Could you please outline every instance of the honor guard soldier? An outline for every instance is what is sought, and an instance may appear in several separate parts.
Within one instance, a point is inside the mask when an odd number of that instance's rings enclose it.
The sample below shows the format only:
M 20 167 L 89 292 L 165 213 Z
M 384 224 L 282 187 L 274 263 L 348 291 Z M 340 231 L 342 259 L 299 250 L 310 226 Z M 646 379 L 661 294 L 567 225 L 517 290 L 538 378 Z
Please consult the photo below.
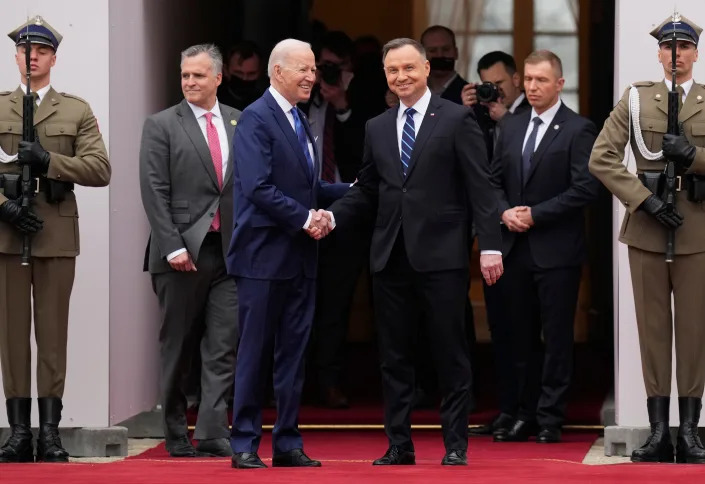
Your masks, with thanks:
M 629 258 L 651 434 L 644 445 L 632 453 L 631 460 L 637 462 L 674 462 L 674 450 L 669 430 L 669 412 L 671 385 L 672 334 L 675 333 L 676 371 L 680 420 L 675 455 L 676 462 L 705 463 L 705 450 L 697 434 L 705 376 L 705 177 L 705 85 L 694 82 L 692 75 L 693 64 L 698 58 L 697 44 L 702 29 L 685 17 L 674 13 L 650 33 L 658 42 L 658 56 L 666 78 L 655 82 L 636 82 L 628 88 L 606 122 L 594 146 L 589 164 L 590 171 L 625 205 L 626 212 L 618 240 L 628 245 Z M 626 145 L 631 147 L 636 164 L 636 176 L 628 171 L 631 155 L 624 162 Z M 677 45 L 676 56 L 672 58 L 672 45 Z M 672 115 L 669 122 L 669 103 Z M 672 182 L 670 190 L 665 189 Z
M 65 462 L 69 460 L 58 433 L 64 389 L 69 301 L 75 273 L 75 259 L 79 252 L 78 216 L 74 185 L 107 186 L 111 171 L 105 146 L 95 118 L 87 102 L 75 96 L 55 91 L 50 83 L 50 74 L 62 36 L 38 15 L 8 34 L 16 46 L 16 59 L 22 83 L 14 92 L 0 92 L 0 235 L 0 360 L 11 436 L 0 449 L 0 462 L 31 462 L 35 460 L 30 422 L 31 398 L 31 373 L 30 329 L 33 307 L 37 358 L 37 381 L 39 428 L 36 449 L 36 461 Z M 23 107 L 27 78 L 34 98 L 33 129 L 22 128 L 29 115 Z M 28 210 L 22 206 L 27 190 L 23 190 L 20 173 L 28 164 L 31 168 L 31 202 Z M 30 235 L 32 257 L 22 258 L 24 235 Z M 31 66 L 27 77 L 27 63 Z M 26 56 L 27 45 L 31 54 Z

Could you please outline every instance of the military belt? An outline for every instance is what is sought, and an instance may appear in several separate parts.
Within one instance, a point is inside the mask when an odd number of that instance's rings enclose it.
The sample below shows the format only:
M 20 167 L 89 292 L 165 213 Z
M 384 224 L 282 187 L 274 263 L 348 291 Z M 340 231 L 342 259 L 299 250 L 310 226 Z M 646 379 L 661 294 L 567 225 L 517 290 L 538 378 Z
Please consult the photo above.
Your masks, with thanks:
M 693 202 L 701 202 L 705 201 L 705 176 L 694 174 L 687 174 L 683 175 L 676 175 L 675 180 L 676 192 L 687 191 L 687 200 Z M 662 172 L 642 172 L 637 175 L 642 184 L 653 193 L 663 198 L 665 196 L 664 192 L 665 186 L 665 174 Z

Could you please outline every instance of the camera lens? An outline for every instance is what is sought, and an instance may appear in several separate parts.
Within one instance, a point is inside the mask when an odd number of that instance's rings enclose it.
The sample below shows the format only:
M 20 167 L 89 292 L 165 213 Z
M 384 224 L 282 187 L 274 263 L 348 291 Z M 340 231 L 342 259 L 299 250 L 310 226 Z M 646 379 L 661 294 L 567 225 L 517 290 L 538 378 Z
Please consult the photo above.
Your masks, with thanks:
M 499 98 L 499 91 L 496 85 L 490 82 L 485 82 L 476 87 L 476 93 L 478 101 L 483 102 L 496 102 Z

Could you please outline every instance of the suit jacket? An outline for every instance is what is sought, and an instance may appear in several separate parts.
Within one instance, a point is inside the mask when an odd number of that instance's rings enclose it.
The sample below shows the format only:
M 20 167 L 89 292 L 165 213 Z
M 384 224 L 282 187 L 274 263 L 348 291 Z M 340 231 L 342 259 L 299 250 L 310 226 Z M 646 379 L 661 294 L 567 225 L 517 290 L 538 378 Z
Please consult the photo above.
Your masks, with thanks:
M 590 170 L 623 204 L 627 210 L 620 230 L 619 239 L 623 243 L 650 252 L 665 253 L 667 232 L 665 227 L 645 212 L 637 209 L 651 193 L 626 166 L 625 149 L 629 141 L 629 88 L 607 119 L 597 139 L 590 160 Z M 647 82 L 634 83 L 639 92 L 640 104 L 640 123 L 645 145 L 652 152 L 660 152 L 663 135 L 667 132 L 668 90 L 664 82 Z M 679 113 L 679 120 L 690 143 L 696 147 L 696 156 L 687 173 L 705 175 L 705 85 L 693 83 Z M 705 213 L 701 203 L 688 202 L 686 191 L 680 191 L 676 197 L 676 208 L 684 217 L 684 223 L 677 229 L 675 239 L 675 254 L 689 254 L 705 252 Z M 633 135 L 630 141 L 634 159 L 631 163 L 633 169 L 635 162 L 637 171 L 664 172 L 665 160 L 648 161 L 640 154 Z
M 212 223 L 216 210 L 220 207 L 221 233 L 224 256 L 228 248 L 232 231 L 233 170 L 232 151 L 224 174 L 222 192 L 219 186 L 209 148 L 198 122 L 186 100 L 147 118 L 144 124 L 140 152 L 140 185 L 143 204 L 151 227 L 144 269 L 152 273 L 161 273 L 173 270 L 166 259 L 167 255 L 181 248 L 186 248 L 196 264 L 203 241 Z M 220 103 L 220 109 L 229 143 L 233 137 L 240 112 Z
M 317 243 L 302 230 L 311 209 L 315 209 L 323 199 L 337 199 L 348 190 L 349 184 L 329 184 L 318 179 L 320 157 L 308 124 L 302 114 L 302 121 L 314 150 L 314 161 L 316 166 L 312 169 L 285 114 L 268 89 L 264 95 L 244 110 L 233 141 L 235 202 L 233 235 L 227 258 L 228 271 L 231 275 L 248 278 L 280 280 L 293 278 L 303 274 L 307 278 L 315 278 L 317 270 Z
M 535 225 L 526 232 L 534 262 L 543 269 L 581 265 L 585 256 L 583 208 L 597 196 L 600 183 L 589 173 L 587 165 L 596 134 L 596 127 L 592 122 L 580 116 L 562 104 L 534 153 L 528 177 L 524 182 L 522 170 L 522 151 L 525 134 L 530 122 L 531 110 L 510 116 L 503 122 L 492 163 L 492 181 L 499 203 L 500 214 L 514 206 L 526 205 L 531 207 L 532 217 Z M 505 257 L 510 253 L 517 235 L 503 227 L 503 253 Z
M 397 133 L 397 117 L 399 107 L 392 108 L 367 122 L 363 162 L 358 181 L 345 196 L 330 207 L 338 224 L 342 226 L 350 224 L 358 217 L 372 214 L 376 219 L 371 248 L 371 271 L 376 272 L 384 270 L 399 232 L 403 228 L 404 243 L 410 264 L 416 271 L 423 272 L 468 268 L 468 227 L 471 209 L 473 213 L 481 249 L 500 250 L 501 242 L 497 206 L 488 180 L 489 168 L 481 132 L 470 109 L 433 95 L 417 135 L 406 177 L 403 176 Z M 470 198 L 472 210 L 467 202 Z
M 108 156 L 97 122 L 88 103 L 82 99 L 72 95 L 58 92 L 50 88 L 34 115 L 34 127 L 42 147 L 50 153 L 51 159 L 46 178 L 88 186 L 105 186 L 109 183 L 111 172 Z M 44 223 L 43 229 L 32 237 L 31 256 L 44 257 L 76 257 L 80 252 L 77 202 L 73 192 L 68 192 L 64 201 L 50 204 L 46 201 L 45 193 L 41 190 L 32 201 L 32 210 Z M 7 154 L 16 155 L 22 136 L 23 91 L 19 88 L 13 92 L 0 92 L 0 146 Z M 23 237 L 15 228 L 4 222 L 0 222 L 0 254 L 20 254 Z M 21 167 L 16 163 L 0 163 L 0 173 L 21 173 Z M 0 191 L 0 205 L 8 198 Z

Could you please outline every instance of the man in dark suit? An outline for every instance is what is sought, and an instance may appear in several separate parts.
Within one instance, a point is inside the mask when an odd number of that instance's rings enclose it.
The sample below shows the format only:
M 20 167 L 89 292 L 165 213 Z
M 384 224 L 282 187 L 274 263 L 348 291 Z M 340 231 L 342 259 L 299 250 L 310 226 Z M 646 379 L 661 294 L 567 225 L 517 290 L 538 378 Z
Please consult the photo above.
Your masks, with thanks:
M 560 442 L 567 390 L 571 379 L 573 352 L 573 330 L 582 263 L 585 257 L 583 208 L 596 197 L 599 185 L 589 172 L 587 165 L 596 133 L 594 124 L 571 110 L 560 101 L 560 93 L 564 83 L 561 60 L 550 51 L 536 51 L 525 59 L 524 85 L 532 110 L 507 118 L 503 124 L 492 163 L 492 181 L 497 193 L 503 225 L 503 249 L 506 271 L 503 283 L 505 302 L 511 301 L 508 312 L 518 387 L 519 408 L 514 424 L 505 432 L 495 432 L 495 441 L 523 441 L 535 434 L 539 443 Z M 541 333 L 545 342 L 545 352 L 541 351 Z
M 191 47 L 182 52 L 181 81 L 184 100 L 175 106 L 149 117 L 144 124 L 140 154 L 140 183 L 143 204 L 151 227 L 151 234 L 146 262 L 163 315 L 160 332 L 161 398 L 167 451 L 174 457 L 192 457 L 202 454 L 229 456 L 231 452 L 228 442 L 227 394 L 231 390 L 238 338 L 237 311 L 237 291 L 234 280 L 226 274 L 225 257 L 232 231 L 233 165 L 229 146 L 235 131 L 240 112 L 217 102 L 216 90 L 221 81 L 222 56 L 214 45 L 204 44 Z M 196 450 L 187 437 L 186 406 L 183 383 L 195 345 L 200 344 L 201 362 L 201 399 L 194 438 L 200 441 Z M 203 333 L 200 341 L 192 336 Z
M 317 239 L 328 233 L 331 221 L 314 211 L 320 202 L 327 203 L 343 195 L 350 184 L 329 184 L 318 179 L 320 158 L 307 121 L 295 104 L 308 100 L 315 80 L 315 57 L 308 44 L 292 38 L 277 43 L 270 56 L 268 67 L 271 87 L 244 111 L 233 142 L 234 158 L 235 214 L 233 236 L 227 258 L 228 273 L 235 276 L 238 288 L 241 340 L 237 361 L 232 428 L 230 441 L 233 452 L 232 468 L 257 468 L 266 467 L 257 454 L 262 432 L 261 408 L 268 361 L 274 348 L 273 382 L 277 411 L 277 420 L 273 430 L 273 466 L 320 466 L 320 462 L 310 459 L 303 451 L 303 442 L 298 429 L 298 414 L 304 377 L 304 354 L 311 329 L 315 305 L 315 281 L 317 269 Z
M 371 267 L 385 401 L 385 428 L 389 441 L 388 451 L 374 465 L 415 464 L 414 449 L 410 433 L 410 416 L 415 379 L 413 362 L 414 342 L 418 334 L 419 314 L 423 314 L 424 335 L 430 346 L 443 398 L 440 409 L 446 452 L 443 465 L 467 465 L 467 432 L 471 375 L 464 320 L 469 258 L 468 227 L 470 198 L 482 253 L 480 260 L 483 277 L 492 285 L 502 274 L 501 241 L 497 205 L 488 180 L 489 169 L 481 133 L 471 110 L 433 95 L 426 85 L 430 69 L 422 45 L 411 39 L 396 39 L 386 44 L 383 50 L 383 62 L 389 88 L 400 98 L 400 105 L 370 120 L 367 124 L 362 168 L 357 182 L 345 197 L 330 206 L 333 220 L 343 228 L 359 217 L 372 216 L 376 218 L 371 250 Z

